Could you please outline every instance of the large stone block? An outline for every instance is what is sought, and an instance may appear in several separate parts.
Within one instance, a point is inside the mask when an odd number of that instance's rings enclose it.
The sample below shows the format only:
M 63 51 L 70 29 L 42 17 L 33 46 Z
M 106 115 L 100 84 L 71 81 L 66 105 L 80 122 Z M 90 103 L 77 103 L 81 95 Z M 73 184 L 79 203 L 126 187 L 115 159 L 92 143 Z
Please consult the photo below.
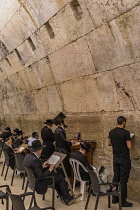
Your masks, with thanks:
M 36 104 L 35 101 L 35 96 L 33 92 L 28 92 L 26 93 L 25 93 L 21 95 L 19 95 L 22 105 L 23 114 L 28 114 L 26 115 L 31 114 L 36 114 L 37 110 Z
M 2 100 L 2 104 L 3 116 L 11 114 L 10 113 L 9 106 L 8 99 L 6 98 Z
M 85 3 L 87 7 L 92 18 L 93 22 L 96 28 L 97 27 L 98 27 L 104 23 L 114 19 L 118 16 L 127 11 L 128 10 L 132 9 L 132 8 L 140 3 L 140 0 L 105 0 L 86 0 Z
M 57 13 L 59 10 L 67 4 L 67 0 L 39 0 L 41 1 L 35 0 L 26 0 L 25 4 L 24 4 L 30 13 L 31 16 L 36 23 L 39 29 L 40 25 L 41 26 Z
M 95 68 L 99 71 L 103 71 L 116 68 L 117 67 L 121 66 L 134 62 L 134 58 L 131 56 L 131 52 L 129 51 L 129 47 L 125 45 L 125 41 L 121 33 L 115 25 L 104 25 L 90 33 L 86 36 L 87 41 L 91 50 L 91 54 L 92 54 L 95 66 Z
M 70 2 L 72 2 L 73 3 L 68 4 L 62 9 L 43 26 L 40 30 L 41 36 L 42 34 L 42 39 L 48 51 L 48 53 L 52 53 L 60 48 L 84 35 L 92 30 L 93 30 L 93 24 L 88 12 L 83 1 L 84 0 L 74 0 Z M 74 2 L 76 2 L 74 5 L 73 1 Z
M 49 106 L 47 96 L 47 92 L 46 88 L 41 88 L 43 89 L 36 90 L 34 91 L 35 99 L 35 103 L 37 108 L 37 112 L 41 113 L 45 113 L 48 112 L 49 108 Z
M 115 87 L 115 83 L 111 72 L 105 72 L 107 73 L 97 74 L 92 76 L 88 76 L 83 79 L 79 79 L 63 83 L 60 86 L 64 103 L 65 110 L 69 112 L 93 112 L 105 110 L 106 111 L 117 111 L 119 110 L 117 94 L 116 93 Z
M 51 85 L 47 87 L 47 95 L 49 107 L 49 113 L 54 113 L 59 112 L 63 110 L 63 106 L 61 96 L 61 91 L 60 93 L 59 88 L 54 85 Z
M 10 115 L 14 117 L 18 115 L 22 115 L 23 113 L 22 106 L 21 97 L 20 99 L 19 95 L 17 95 L 15 96 L 9 97 L 8 101 L 10 113 Z
M 70 44 L 61 49 L 50 55 L 50 59 L 51 65 L 55 80 L 58 83 L 60 83 L 67 80 L 73 79 L 84 76 L 92 74 L 95 72 L 94 64 L 90 53 L 89 49 L 85 40 L 85 38 L 80 38 L 82 39 L 78 39 L 77 41 Z
M 36 32 L 27 39 L 21 44 L 21 45 L 17 47 L 17 50 L 21 58 L 21 62 L 26 65 L 24 66 L 26 67 L 36 62 L 41 59 L 47 55 L 47 51 L 44 46 L 41 40 L 41 37 L 40 37 L 38 32 Z
M 5 0 L 1 0 L 0 3 L 0 23 L 1 21 L 0 27 L 0 31 L 4 28 L 7 23 L 8 21 L 9 23 L 9 21 L 19 8 L 20 6 L 19 2 L 16 0 L 11 0 L 9 1 Z
M 140 63 L 138 63 L 128 66 L 122 67 L 113 71 L 114 78 L 117 92 L 118 96 L 118 100 L 120 108 L 120 110 L 139 110 L 140 108 L 140 90 L 139 86 L 140 78 L 140 72 L 139 67 L 140 69 Z
M 117 31 L 119 31 L 118 36 L 122 36 L 123 40 L 124 40 L 125 48 L 129 51 L 131 58 L 133 58 L 135 62 L 136 62 L 140 61 L 140 41 L 139 37 L 140 31 L 140 20 L 139 16 L 140 12 L 140 6 L 138 6 L 136 7 L 130 11 L 122 15 L 118 18 L 117 19 L 112 21 L 111 24 L 112 27 L 116 28 Z

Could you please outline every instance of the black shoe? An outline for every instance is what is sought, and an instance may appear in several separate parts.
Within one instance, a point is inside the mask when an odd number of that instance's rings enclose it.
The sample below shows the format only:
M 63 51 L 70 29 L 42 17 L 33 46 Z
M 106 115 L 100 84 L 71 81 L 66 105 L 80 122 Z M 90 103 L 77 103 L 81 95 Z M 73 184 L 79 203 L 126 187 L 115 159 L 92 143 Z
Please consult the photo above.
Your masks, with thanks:
M 64 203 L 68 205 L 69 205 L 69 203 L 73 200 L 73 196 L 71 195 L 70 195 L 65 199 L 63 199 Z
M 133 205 L 133 204 L 126 201 L 122 203 L 122 207 L 132 207 Z

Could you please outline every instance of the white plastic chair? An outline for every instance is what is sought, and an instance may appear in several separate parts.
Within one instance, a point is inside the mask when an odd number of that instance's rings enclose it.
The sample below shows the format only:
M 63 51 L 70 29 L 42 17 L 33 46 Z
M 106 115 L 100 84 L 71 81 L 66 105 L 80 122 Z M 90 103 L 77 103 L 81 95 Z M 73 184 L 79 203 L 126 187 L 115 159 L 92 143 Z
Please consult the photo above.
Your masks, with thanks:
M 85 172 L 88 172 L 82 163 L 75 159 L 71 158 L 69 158 L 69 161 L 72 167 L 74 175 L 73 188 L 73 193 L 75 189 L 76 180 L 78 180 L 80 183 L 80 192 L 82 195 L 80 198 L 80 200 L 83 200 L 84 199 L 84 195 L 85 187 L 86 182 L 89 182 L 90 180 L 88 181 L 82 180 L 79 169 L 79 166 L 81 166 Z

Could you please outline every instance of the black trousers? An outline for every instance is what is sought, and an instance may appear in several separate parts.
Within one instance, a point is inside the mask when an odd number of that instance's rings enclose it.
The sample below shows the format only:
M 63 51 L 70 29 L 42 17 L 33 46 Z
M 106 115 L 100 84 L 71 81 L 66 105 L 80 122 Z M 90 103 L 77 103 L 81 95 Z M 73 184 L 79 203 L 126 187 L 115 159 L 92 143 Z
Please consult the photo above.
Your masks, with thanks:
M 58 194 L 61 198 L 66 199 L 68 197 L 69 193 L 67 182 L 66 183 L 65 179 L 62 169 L 57 169 L 57 173 L 53 172 L 55 171 L 51 172 L 51 176 L 54 176 L 55 178 L 55 188 Z M 49 184 L 52 184 L 50 183 L 49 182 L 48 180 L 48 183 Z
M 123 202 L 125 202 L 127 198 L 127 183 L 129 178 L 131 167 L 131 163 L 130 159 L 114 159 L 113 162 L 113 169 L 114 171 L 113 182 L 117 182 L 119 183 L 120 181 L 121 185 L 122 201 Z M 119 199 L 118 198 L 118 197 L 116 198 L 114 195 L 113 199 Z

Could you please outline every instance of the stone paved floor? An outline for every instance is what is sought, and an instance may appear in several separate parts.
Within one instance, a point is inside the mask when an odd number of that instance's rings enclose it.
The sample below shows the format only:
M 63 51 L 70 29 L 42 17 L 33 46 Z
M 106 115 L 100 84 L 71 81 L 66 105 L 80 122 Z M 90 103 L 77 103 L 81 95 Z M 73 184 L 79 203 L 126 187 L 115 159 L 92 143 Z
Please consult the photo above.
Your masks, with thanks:
M 65 209 L 70 210 L 84 210 L 86 200 L 87 196 L 87 192 L 85 192 L 85 197 L 84 201 L 80 201 L 78 198 L 75 203 L 70 206 L 63 204 L 57 197 L 55 201 L 55 206 L 56 210 L 61 210 Z M 19 174 L 18 173 L 15 177 L 13 185 L 11 188 L 12 192 L 16 194 L 18 194 L 23 193 L 23 189 L 22 191 L 21 188 L 22 181 L 20 178 Z M 45 201 L 42 200 L 42 196 L 41 196 L 37 194 L 36 196 L 38 205 L 41 207 L 45 207 L 49 205 L 50 203 L 51 193 L 51 189 L 49 189 L 46 195 L 46 197 Z M 10 183 L 12 175 L 12 171 L 9 167 L 8 177 L 7 175 L 7 180 L 4 181 L 4 177 L 1 177 L 0 175 L 0 185 L 6 184 L 10 185 Z M 105 197 L 101 197 L 99 203 L 99 205 L 98 210 L 107 210 L 107 198 Z M 95 197 L 93 196 L 92 195 L 89 203 L 88 210 L 92 210 L 94 209 L 95 201 Z M 124 208 L 122 209 L 129 210 L 127 209 L 136 210 L 140 210 L 140 204 L 133 202 L 134 206 L 130 208 Z M 27 208 L 29 207 L 30 197 L 29 195 L 25 202 Z M 118 209 L 118 205 L 117 204 L 115 205 L 112 204 L 111 210 L 116 210 Z M 5 206 L 0 203 L 0 210 L 5 210 Z M 0 164 L 0 174 L 2 169 L 2 164 Z M 3 161 L 3 155 L 2 158 L 1 157 L 0 161 Z M 79 188 L 77 188 L 76 191 L 77 194 L 79 189 Z M 10 210 L 11 210 L 11 202 L 10 204 Z

